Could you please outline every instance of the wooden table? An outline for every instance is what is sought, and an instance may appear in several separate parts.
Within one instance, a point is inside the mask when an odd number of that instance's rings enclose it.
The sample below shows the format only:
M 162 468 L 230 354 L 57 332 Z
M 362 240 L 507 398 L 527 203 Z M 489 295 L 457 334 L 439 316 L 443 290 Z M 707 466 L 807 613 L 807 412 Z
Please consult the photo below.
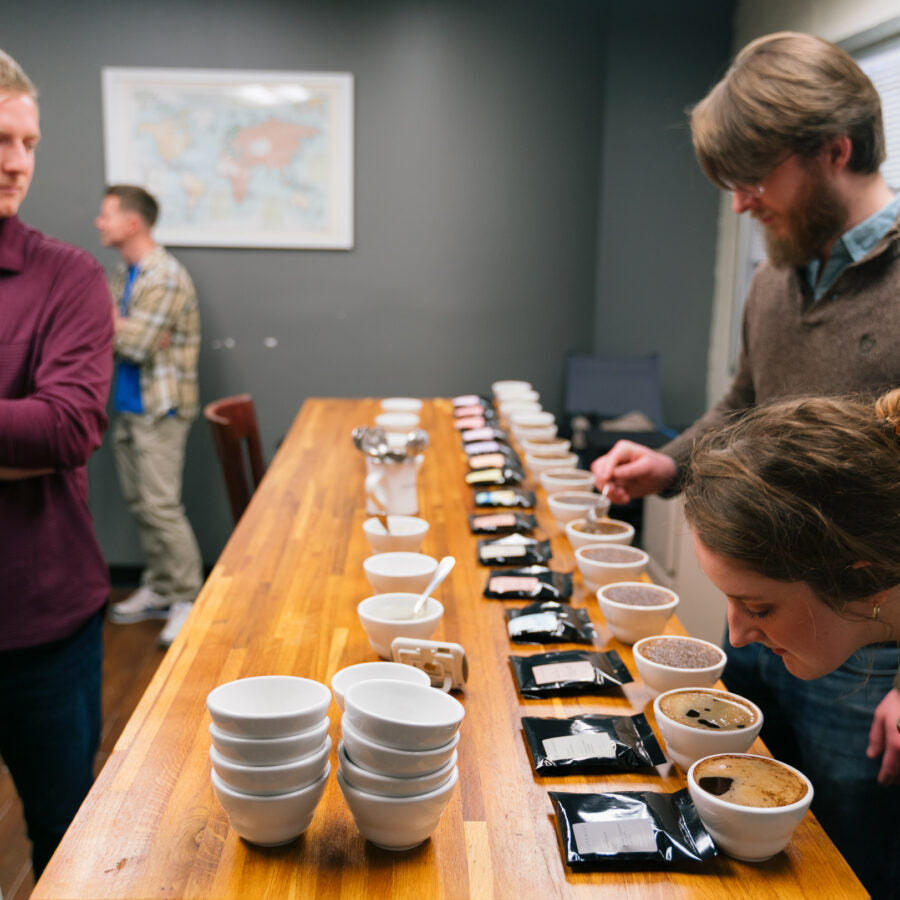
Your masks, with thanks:
M 377 849 L 358 834 L 333 774 L 309 831 L 287 846 L 265 849 L 247 844 L 233 832 L 211 788 L 205 696 L 216 685 L 243 676 L 288 672 L 328 682 L 336 669 L 375 658 L 356 617 L 355 605 L 371 592 L 360 564 L 369 551 L 364 538 L 363 459 L 350 442 L 351 427 L 373 422 L 377 400 L 307 400 L 201 593 L 187 625 L 173 645 L 33 894 L 34 898 L 167 897 L 316 898 L 541 898 L 594 896 L 601 885 L 606 897 L 864 897 L 866 893 L 811 814 L 799 826 L 787 851 L 762 864 L 742 864 L 723 855 L 705 865 L 661 870 L 572 873 L 563 860 L 547 790 L 674 790 L 684 786 L 684 776 L 673 766 L 620 776 L 536 778 L 518 725 L 522 714 L 570 716 L 581 711 L 652 714 L 652 694 L 638 681 L 611 696 L 525 702 L 518 697 L 507 661 L 511 652 L 533 652 L 509 645 L 501 602 L 483 599 L 486 570 L 475 562 L 475 540 L 466 526 L 473 498 L 464 481 L 466 465 L 447 400 L 426 403 L 421 422 L 432 438 L 420 476 L 421 513 L 431 524 L 423 550 L 435 556 L 454 554 L 459 565 L 438 593 L 447 610 L 437 637 L 463 644 L 471 660 L 471 678 L 462 700 L 467 710 L 459 746 L 459 787 L 432 838 L 414 850 L 394 853 Z M 573 605 L 587 607 L 606 646 L 615 647 L 636 677 L 630 649 L 612 640 L 596 604 L 577 575 Z M 553 535 L 555 569 L 574 570 L 574 558 L 566 538 L 557 533 L 541 490 L 537 515 L 545 533 Z M 339 712 L 331 705 L 331 736 L 337 745 Z

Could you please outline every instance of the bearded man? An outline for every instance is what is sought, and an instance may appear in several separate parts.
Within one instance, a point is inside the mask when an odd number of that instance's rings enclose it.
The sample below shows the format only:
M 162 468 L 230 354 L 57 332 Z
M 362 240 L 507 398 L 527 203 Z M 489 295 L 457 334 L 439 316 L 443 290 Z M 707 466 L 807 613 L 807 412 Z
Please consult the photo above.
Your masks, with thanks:
M 709 427 L 760 403 L 804 395 L 877 394 L 900 383 L 900 204 L 878 171 L 886 153 L 880 99 L 873 85 L 850 56 L 833 44 L 810 35 L 784 32 L 756 39 L 739 53 L 727 74 L 691 112 L 692 139 L 700 167 L 715 185 L 731 193 L 734 213 L 749 213 L 763 226 L 768 258 L 755 272 L 743 313 L 742 342 L 736 375 L 726 395 L 697 422 L 659 452 L 622 440 L 592 466 L 598 488 L 606 487 L 614 504 L 653 493 L 676 494 L 695 439 Z M 765 715 L 763 738 L 775 756 L 804 770 L 815 786 L 814 812 L 873 896 L 895 896 L 900 887 L 900 824 L 895 813 L 900 796 L 900 691 L 891 689 L 899 658 L 896 643 L 866 647 L 834 673 L 809 682 L 789 675 L 794 660 L 759 644 L 731 649 L 723 680 L 730 689 L 759 703 Z

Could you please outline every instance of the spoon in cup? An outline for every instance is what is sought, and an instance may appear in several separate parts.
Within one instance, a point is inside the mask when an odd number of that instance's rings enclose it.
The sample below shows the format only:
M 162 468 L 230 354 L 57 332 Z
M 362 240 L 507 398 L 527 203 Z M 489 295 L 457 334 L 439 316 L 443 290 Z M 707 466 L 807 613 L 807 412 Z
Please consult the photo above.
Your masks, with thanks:
M 610 506 L 608 499 L 609 483 L 602 488 L 602 496 L 607 503 L 589 507 L 586 514 L 586 525 L 585 530 L 589 533 L 596 533 L 601 530 L 597 526 L 605 519 L 607 519 Z M 603 507 L 603 512 L 598 511 Z
M 431 594 L 443 581 L 451 571 L 455 565 L 455 557 L 447 555 L 441 559 L 433 576 L 416 603 L 411 613 L 410 618 L 415 618 L 423 613 L 428 599 Z

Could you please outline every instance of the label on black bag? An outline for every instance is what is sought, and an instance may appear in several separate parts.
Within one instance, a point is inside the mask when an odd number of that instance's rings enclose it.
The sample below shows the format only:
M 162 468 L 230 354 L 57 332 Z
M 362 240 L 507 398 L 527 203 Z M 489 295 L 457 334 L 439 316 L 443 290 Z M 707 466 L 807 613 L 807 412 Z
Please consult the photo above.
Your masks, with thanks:
M 556 760 L 570 759 L 574 760 L 585 759 L 614 759 L 616 754 L 616 746 L 608 734 L 600 732 L 584 732 L 586 733 L 544 739 L 542 743 L 544 751 L 549 759 Z
M 534 614 L 519 616 L 509 621 L 508 625 L 508 629 L 510 636 L 517 636 L 525 632 L 551 631 L 556 627 L 557 619 L 552 613 L 538 613 Z
M 573 662 L 553 663 L 535 666 L 532 670 L 533 677 L 538 685 L 552 683 L 571 681 L 591 682 L 594 678 L 594 669 L 589 661 L 577 661 Z
M 627 852 L 655 852 L 657 848 L 655 831 L 651 817 L 622 819 L 611 821 L 582 822 L 573 824 L 573 831 L 578 851 L 583 854 L 615 854 Z

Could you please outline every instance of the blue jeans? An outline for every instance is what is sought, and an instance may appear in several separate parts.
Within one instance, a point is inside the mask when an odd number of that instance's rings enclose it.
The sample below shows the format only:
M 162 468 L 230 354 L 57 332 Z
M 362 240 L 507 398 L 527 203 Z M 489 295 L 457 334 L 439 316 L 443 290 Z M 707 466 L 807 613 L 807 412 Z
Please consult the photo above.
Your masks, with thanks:
M 36 878 L 40 876 L 93 782 L 93 762 L 99 744 L 101 712 L 102 635 L 103 609 L 96 613 L 72 636 L 46 645 L 0 652 L 0 754 L 8 767 L 23 804 L 29 838 L 32 842 L 32 860 Z
M 726 647 L 729 659 L 722 677 L 728 688 L 760 705 L 765 718 L 761 736 L 774 757 L 794 766 L 809 777 L 815 789 L 812 811 L 873 898 L 900 897 L 900 786 L 880 787 L 876 781 L 881 759 L 870 760 L 865 755 L 874 709 L 892 687 L 900 658 L 897 645 L 873 645 L 856 652 L 842 667 L 823 677 L 806 682 L 789 674 L 781 659 L 760 643 L 738 648 Z

